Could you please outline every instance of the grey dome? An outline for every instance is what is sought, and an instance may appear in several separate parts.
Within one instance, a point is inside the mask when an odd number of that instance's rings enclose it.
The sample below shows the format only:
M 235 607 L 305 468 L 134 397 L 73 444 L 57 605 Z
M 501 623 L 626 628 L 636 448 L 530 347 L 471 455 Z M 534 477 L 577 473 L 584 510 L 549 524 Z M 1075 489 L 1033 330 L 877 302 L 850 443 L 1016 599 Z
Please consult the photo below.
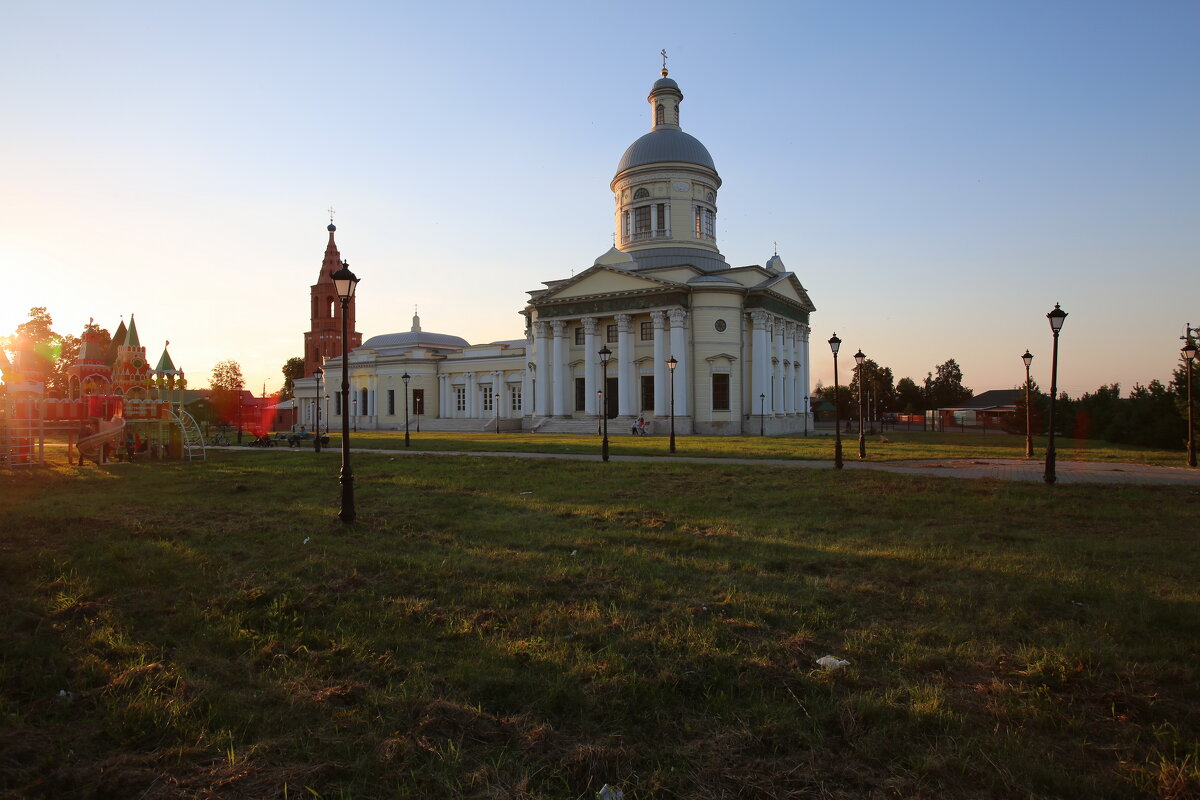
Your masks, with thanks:
M 653 84 L 652 91 L 663 89 L 672 89 L 679 91 L 678 84 L 674 80 L 664 76 L 658 80 Z
M 709 168 L 715 172 L 716 168 L 712 158 L 705 146 L 693 136 L 674 128 L 661 128 L 651 131 L 638 139 L 626 150 L 617 167 L 617 175 L 632 167 L 661 162 L 679 162 L 695 164 Z
M 463 348 L 469 346 L 467 341 L 457 336 L 420 331 L 407 331 L 403 332 L 379 335 L 372 337 L 363 343 L 362 347 L 379 349 L 383 348 L 428 346 L 446 348 Z

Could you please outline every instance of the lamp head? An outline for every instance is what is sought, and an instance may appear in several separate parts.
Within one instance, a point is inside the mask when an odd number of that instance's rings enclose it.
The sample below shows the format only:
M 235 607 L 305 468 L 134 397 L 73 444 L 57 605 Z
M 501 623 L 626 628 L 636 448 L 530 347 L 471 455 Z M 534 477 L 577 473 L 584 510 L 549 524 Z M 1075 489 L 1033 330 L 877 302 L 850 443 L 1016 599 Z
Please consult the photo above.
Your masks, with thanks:
M 1030 366 L 1033 359 L 1033 355 L 1027 350 L 1021 357 L 1024 363 L 1027 368 Z
M 861 366 L 866 358 L 860 348 L 853 357 L 857 365 Z
M 1057 302 L 1054 309 L 1046 315 L 1048 319 L 1053 332 L 1057 333 L 1062 327 L 1068 312 L 1062 311 Z
M 835 332 L 832 337 L 828 341 L 832 351 L 833 355 L 836 357 L 840 348 L 841 340 L 837 336 Z
M 1187 344 L 1181 349 L 1181 354 L 1186 358 L 1189 363 L 1195 359 L 1198 351 L 1197 345 L 1193 341 L 1189 340 Z
M 600 359 L 602 364 L 606 365 L 609 361 L 611 357 L 612 353 L 606 345 L 599 352 Z
M 343 261 L 341 269 L 331 273 L 330 276 L 334 284 L 336 293 L 341 300 L 346 301 L 353 298 L 359 279 L 350 271 L 348 261 Z
M 408 383 L 410 379 L 410 375 L 405 372 L 401 377 L 402 381 L 406 384 Z
M 673 372 L 679 363 L 677 359 L 673 355 L 666 361 L 669 370 Z
M 323 374 L 324 370 L 320 367 L 318 367 L 314 370 L 314 374 L 320 381 L 320 378 Z

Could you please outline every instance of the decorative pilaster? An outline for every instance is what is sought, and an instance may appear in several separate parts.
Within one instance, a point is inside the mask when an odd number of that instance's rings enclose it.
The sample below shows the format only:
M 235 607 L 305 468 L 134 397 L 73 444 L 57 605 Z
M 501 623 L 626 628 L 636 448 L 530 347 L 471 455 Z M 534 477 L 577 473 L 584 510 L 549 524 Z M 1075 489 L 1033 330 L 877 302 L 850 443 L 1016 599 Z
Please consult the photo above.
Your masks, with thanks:
M 599 350 L 597 332 L 597 317 L 583 317 L 581 322 L 584 329 L 585 365 L 584 377 L 585 381 L 585 412 L 590 418 L 598 413 L 597 393 L 599 381 Z
M 667 352 L 668 345 L 667 338 L 667 320 L 666 313 L 660 310 L 650 312 L 654 336 L 653 343 L 654 373 L 654 415 L 659 416 L 669 416 L 669 383 L 670 379 L 666 362 L 669 356 Z
M 692 390 L 691 377 L 692 370 L 690 349 L 686 328 L 688 313 L 684 308 L 675 308 L 667 311 L 670 322 L 671 350 L 678 363 L 675 376 L 676 386 L 675 404 L 677 417 L 690 415 Z
M 554 416 L 566 416 L 566 387 L 568 383 L 567 352 L 565 337 L 566 323 L 562 320 L 552 320 L 550 324 L 552 329 L 553 341 L 553 370 L 551 399 Z
M 632 333 L 632 316 L 628 314 L 616 314 L 614 318 L 618 329 L 618 413 L 623 416 L 635 415 L 635 406 L 632 401 L 635 367 L 634 360 L 635 356 Z

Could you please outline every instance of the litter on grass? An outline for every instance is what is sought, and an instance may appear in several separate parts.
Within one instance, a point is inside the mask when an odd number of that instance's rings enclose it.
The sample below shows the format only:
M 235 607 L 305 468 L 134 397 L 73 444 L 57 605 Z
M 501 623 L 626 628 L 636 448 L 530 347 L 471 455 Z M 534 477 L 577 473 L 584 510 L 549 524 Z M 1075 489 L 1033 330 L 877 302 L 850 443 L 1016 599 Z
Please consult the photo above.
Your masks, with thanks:
M 825 655 L 816 661 L 817 664 L 828 671 L 835 671 L 843 669 L 851 663 L 848 661 L 839 659 L 831 655 Z
M 623 800 L 624 794 L 621 789 L 604 784 L 597 794 L 597 800 Z
M 311 537 L 307 537 L 303 540 L 302 544 L 307 544 L 311 539 Z

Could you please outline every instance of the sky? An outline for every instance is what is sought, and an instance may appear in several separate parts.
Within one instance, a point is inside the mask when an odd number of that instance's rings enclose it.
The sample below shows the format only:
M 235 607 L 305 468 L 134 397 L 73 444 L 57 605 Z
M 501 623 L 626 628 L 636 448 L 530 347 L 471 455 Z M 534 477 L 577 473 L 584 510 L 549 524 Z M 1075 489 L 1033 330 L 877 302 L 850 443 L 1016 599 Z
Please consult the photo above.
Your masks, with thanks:
M 1200 320 L 1200 2 L 974 1 L 591 4 L 554 2 L 63 2 L 7 4 L 0 32 L 0 275 L 0 333 L 10 333 L 33 306 L 47 306 L 59 332 L 79 334 L 90 317 L 111 331 L 132 313 L 152 361 L 165 341 L 193 387 L 204 386 L 216 361 L 236 359 L 254 391 L 280 389 L 284 361 L 303 352 L 311 284 L 318 279 L 332 206 L 341 253 L 359 277 L 358 328 L 365 337 L 408 329 L 417 306 L 425 329 L 480 343 L 522 337 L 526 292 L 585 269 L 612 245 L 613 199 L 608 187 L 622 152 L 651 125 L 647 94 L 667 49 L 670 74 L 684 91 L 681 126 L 708 147 L 724 183 L 718 199 L 717 243 L 730 265 L 764 264 L 776 249 L 812 297 L 812 385 L 832 383 L 829 336 L 916 381 L 952 357 L 975 392 L 1021 385 L 1025 348 L 1034 353 L 1033 378 L 1048 388 L 1052 341 L 1045 315 L 1058 301 L 1069 314 L 1060 337 L 1059 388 L 1075 395 L 1118 381 L 1123 390 L 1171 375 L 1185 323 Z

